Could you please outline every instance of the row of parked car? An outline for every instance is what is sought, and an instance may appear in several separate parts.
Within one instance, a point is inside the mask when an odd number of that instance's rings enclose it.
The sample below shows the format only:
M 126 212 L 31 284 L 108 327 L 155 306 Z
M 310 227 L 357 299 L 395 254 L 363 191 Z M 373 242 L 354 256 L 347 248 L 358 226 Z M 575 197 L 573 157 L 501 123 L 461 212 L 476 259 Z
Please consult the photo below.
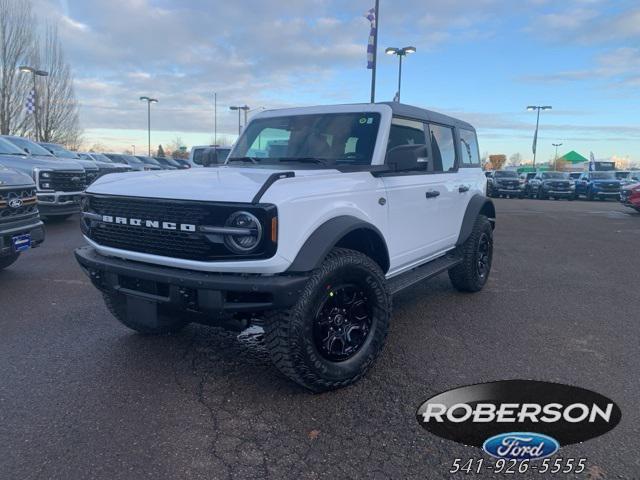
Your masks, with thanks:
M 633 196 L 635 186 L 640 185 L 640 171 L 602 171 L 574 172 L 570 173 L 553 171 L 518 173 L 514 171 L 502 170 L 486 172 L 488 196 L 495 197 L 516 198 L 563 199 L 572 200 L 582 198 L 589 200 L 606 200 L 610 198 L 623 201 Z
M 224 162 L 229 153 L 229 148 L 217 146 L 194 147 L 188 160 L 170 158 L 110 153 L 72 152 L 57 144 L 32 141 L 22 136 L 0 136 L 0 270 L 14 263 L 22 252 L 40 245 L 46 239 L 42 220 L 63 220 L 79 211 L 82 193 L 86 187 L 98 178 L 109 173 L 187 169 L 194 167 L 214 166 Z

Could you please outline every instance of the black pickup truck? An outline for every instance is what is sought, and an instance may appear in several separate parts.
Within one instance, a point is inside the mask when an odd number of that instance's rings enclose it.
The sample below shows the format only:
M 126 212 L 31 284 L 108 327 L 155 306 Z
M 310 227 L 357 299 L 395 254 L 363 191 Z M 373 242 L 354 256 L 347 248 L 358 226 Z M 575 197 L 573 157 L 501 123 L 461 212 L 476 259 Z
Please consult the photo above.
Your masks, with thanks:
M 19 257 L 21 253 L 40 245 L 44 240 L 45 235 L 42 222 L 39 217 L 37 202 L 36 187 L 32 179 L 27 175 L 5 168 L 0 163 L 0 271 L 14 263 Z

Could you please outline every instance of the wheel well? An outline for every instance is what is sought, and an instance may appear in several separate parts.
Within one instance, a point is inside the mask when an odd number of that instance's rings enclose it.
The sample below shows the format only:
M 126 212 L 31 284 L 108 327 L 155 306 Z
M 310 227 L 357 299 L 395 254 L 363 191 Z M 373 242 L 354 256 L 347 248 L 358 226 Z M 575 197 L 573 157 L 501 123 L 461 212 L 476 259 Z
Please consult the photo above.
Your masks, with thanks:
M 382 238 L 375 232 L 369 229 L 364 228 L 360 228 L 350 232 L 340 239 L 334 247 L 345 248 L 361 252 L 371 258 L 380 266 L 384 273 L 389 270 L 390 262 L 386 245 Z
M 492 227 L 495 229 L 495 220 L 496 216 L 495 207 L 493 203 L 491 202 L 485 202 L 480 211 L 479 214 L 483 215 L 487 217 L 491 220 Z

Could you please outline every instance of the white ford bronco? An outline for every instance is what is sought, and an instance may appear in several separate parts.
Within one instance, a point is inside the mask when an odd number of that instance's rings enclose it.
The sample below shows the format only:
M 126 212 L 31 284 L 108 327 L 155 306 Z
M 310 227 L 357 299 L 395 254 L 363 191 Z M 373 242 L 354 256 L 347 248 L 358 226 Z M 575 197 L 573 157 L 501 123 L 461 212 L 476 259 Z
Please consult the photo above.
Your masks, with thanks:
M 476 134 L 473 126 L 445 115 L 397 103 L 385 103 L 299 108 L 262 112 L 249 123 L 223 166 L 208 169 L 113 174 L 93 182 L 83 198 L 81 228 L 89 246 L 76 250 L 76 258 L 104 297 L 107 307 L 123 324 L 145 335 L 176 332 L 189 323 L 253 322 L 264 327 L 266 345 L 277 368 L 294 381 L 316 392 L 353 384 L 367 371 L 381 351 L 390 325 L 393 294 L 417 282 L 447 271 L 454 287 L 465 292 L 477 292 L 487 283 L 492 261 L 495 208 L 485 195 L 486 179 L 481 169 Z

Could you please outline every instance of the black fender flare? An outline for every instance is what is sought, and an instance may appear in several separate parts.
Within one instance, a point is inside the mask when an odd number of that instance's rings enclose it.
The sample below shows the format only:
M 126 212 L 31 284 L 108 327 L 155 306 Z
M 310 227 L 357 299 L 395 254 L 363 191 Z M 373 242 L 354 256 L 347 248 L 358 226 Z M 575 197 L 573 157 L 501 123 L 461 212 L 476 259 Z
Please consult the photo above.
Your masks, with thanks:
M 294 260 L 287 270 L 289 272 L 308 272 L 319 267 L 329 253 L 346 235 L 357 230 L 366 230 L 370 233 L 378 237 L 380 246 L 383 247 L 384 252 L 377 252 L 386 258 L 387 268 L 389 259 L 388 249 L 383 235 L 378 228 L 371 224 L 358 218 L 347 215 L 333 218 L 320 225 L 308 238 L 298 252 Z M 382 266 L 383 270 L 386 268 Z
M 472 232 L 477 217 L 481 214 L 486 215 L 491 221 L 493 227 L 495 228 L 495 221 L 496 215 L 494 203 L 484 195 L 476 194 L 471 199 L 467 206 L 463 219 L 458 239 L 455 246 L 460 246 L 468 239 Z

